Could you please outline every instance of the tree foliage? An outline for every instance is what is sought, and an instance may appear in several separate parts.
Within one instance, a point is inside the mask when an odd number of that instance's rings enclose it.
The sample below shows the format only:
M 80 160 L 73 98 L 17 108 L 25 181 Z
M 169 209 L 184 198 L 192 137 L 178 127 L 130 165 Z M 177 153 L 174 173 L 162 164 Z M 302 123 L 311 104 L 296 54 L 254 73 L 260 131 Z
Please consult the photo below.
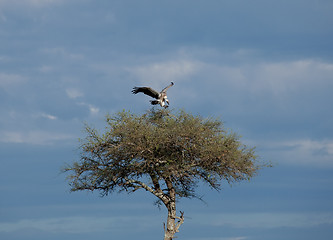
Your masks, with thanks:
M 176 217 L 175 200 L 184 197 L 197 197 L 196 188 L 199 182 L 207 183 L 211 188 L 219 190 L 223 182 L 231 183 L 249 179 L 255 175 L 261 166 L 255 162 L 256 156 L 253 148 L 249 148 L 241 143 L 237 135 L 226 130 L 220 120 L 191 115 L 182 110 L 176 113 L 166 110 L 157 110 L 153 109 L 144 114 L 138 115 L 125 111 L 112 115 L 108 115 L 106 119 L 107 125 L 104 133 L 100 134 L 96 129 L 86 126 L 87 137 L 82 140 L 80 148 L 81 152 L 80 161 L 74 163 L 65 170 L 70 172 L 69 179 L 72 191 L 85 190 L 99 190 L 104 196 L 116 191 L 134 192 L 139 189 L 143 189 L 155 195 L 167 208 L 169 213 L 167 231 L 171 228 L 173 232 L 168 239 L 172 239 L 173 234 L 179 230 L 175 221 L 178 218 L 181 224 L 183 220 L 183 213 L 180 217 Z M 169 217 L 171 218 L 169 226 Z

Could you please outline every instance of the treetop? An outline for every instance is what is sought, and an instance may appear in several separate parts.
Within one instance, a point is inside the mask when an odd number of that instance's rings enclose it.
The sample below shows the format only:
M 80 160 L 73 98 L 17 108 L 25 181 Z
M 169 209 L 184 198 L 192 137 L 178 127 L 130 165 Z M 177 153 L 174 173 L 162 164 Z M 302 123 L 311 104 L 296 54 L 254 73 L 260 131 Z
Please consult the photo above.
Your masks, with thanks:
M 255 175 L 261 166 L 257 163 L 254 148 L 250 148 L 241 143 L 237 135 L 225 129 L 222 122 L 218 119 L 195 116 L 184 111 L 175 112 L 165 109 L 160 110 L 152 109 L 141 115 L 135 114 L 128 111 L 119 112 L 113 115 L 106 115 L 106 128 L 104 133 L 100 134 L 94 128 L 86 126 L 87 137 L 81 141 L 81 160 L 68 167 L 65 171 L 71 171 L 70 180 L 72 191 L 83 190 L 100 190 L 102 194 L 107 194 L 115 190 L 132 192 L 142 188 L 153 193 L 168 194 L 162 189 L 168 189 L 167 182 L 171 181 L 178 197 L 196 197 L 195 189 L 199 181 L 208 183 L 210 187 L 219 190 L 224 179 L 229 183 L 248 180 Z

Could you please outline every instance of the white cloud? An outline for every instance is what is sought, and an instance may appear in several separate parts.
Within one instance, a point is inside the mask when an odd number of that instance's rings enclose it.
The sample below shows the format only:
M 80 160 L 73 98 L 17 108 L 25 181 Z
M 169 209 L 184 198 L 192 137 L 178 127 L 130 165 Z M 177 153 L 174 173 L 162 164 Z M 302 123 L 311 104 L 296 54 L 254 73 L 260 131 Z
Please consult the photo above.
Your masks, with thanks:
M 0 22 L 7 22 L 7 17 L 3 14 L 0 12 Z M 0 56 L 0 62 L 2 60 Z
M 228 54 L 219 61 L 210 61 L 209 57 L 205 56 L 208 60 L 204 61 L 200 60 L 195 56 L 190 57 L 185 54 L 177 54 L 167 60 L 158 62 L 144 64 L 139 66 L 130 67 L 124 68 L 136 78 L 140 80 L 138 84 L 148 85 L 158 90 L 164 87 L 168 82 L 173 81 L 177 82 L 186 80 L 187 88 L 179 91 L 199 99 L 198 96 L 205 96 L 204 101 L 212 101 L 217 103 L 221 100 L 236 103 L 240 101 L 244 103 L 241 99 L 253 99 L 255 98 L 273 101 L 275 105 L 288 108 L 297 101 L 296 97 L 308 99 L 313 96 L 306 94 L 317 93 L 333 86 L 333 63 L 323 61 L 314 59 L 303 59 L 288 61 L 266 62 L 257 60 L 253 62 L 234 61 L 228 61 L 224 58 L 241 58 L 242 55 L 250 55 L 255 53 L 243 49 L 232 54 Z M 213 59 L 215 53 L 210 53 Z M 260 104 L 267 102 L 261 100 Z M 203 101 L 201 97 L 199 101 Z
M 88 105 L 88 106 L 91 114 L 95 115 L 93 114 L 98 114 L 100 110 L 99 109 L 99 108 L 89 104 Z
M 25 0 L 25 1 L 34 5 L 39 5 L 52 4 L 61 2 L 61 0 Z
M 3 88 L 8 90 L 9 88 L 14 87 L 23 83 L 27 80 L 27 78 L 23 76 L 18 74 L 14 74 L 0 73 L 0 88 Z
M 116 231 L 123 231 L 128 229 L 128 226 L 132 226 L 132 228 L 147 229 L 151 228 L 151 223 L 148 222 L 152 221 L 155 222 L 156 227 L 160 225 L 156 220 L 154 221 L 155 217 L 151 216 L 127 216 L 105 217 L 94 217 L 77 216 L 73 217 L 65 217 L 42 219 L 25 219 L 14 222 L 0 222 L 0 232 L 13 232 L 25 229 L 32 229 L 49 232 L 56 233 L 85 233 Z
M 249 238 L 247 237 L 242 236 L 240 237 L 216 237 L 212 238 L 208 237 L 207 239 L 207 237 L 203 238 L 192 238 L 190 239 L 197 240 L 244 240 Z
M 207 64 L 203 65 L 201 69 L 207 76 L 211 76 L 211 79 L 207 79 L 207 84 L 212 80 L 215 82 L 221 82 L 224 86 L 228 86 L 239 89 L 245 89 L 252 94 L 269 94 L 277 98 L 283 99 L 287 95 L 291 95 L 296 92 L 299 92 L 312 87 L 325 87 L 325 85 L 332 85 L 333 69 L 333 64 L 309 59 L 301 59 L 296 61 L 268 62 L 256 62 L 252 64 L 226 65 Z
M 307 213 L 284 213 L 269 212 L 265 213 L 242 213 L 212 214 L 208 216 L 206 214 L 205 219 L 210 219 L 205 223 L 214 226 L 229 226 L 239 228 L 270 228 L 293 227 L 312 227 L 324 224 L 333 224 L 333 213 L 315 213 L 311 212 Z M 193 216 L 193 219 L 201 219 L 201 216 Z
M 320 154 L 327 155 L 331 155 L 332 157 L 332 162 L 333 160 L 333 141 L 324 140 L 322 141 L 316 141 L 308 139 L 304 139 L 306 140 L 298 140 L 294 141 L 286 142 L 284 144 L 289 147 L 295 148 L 308 153 L 311 152 L 320 152 Z
M 14 7 L 25 6 L 40 7 L 44 7 L 50 5 L 60 4 L 61 3 L 65 1 L 63 0 L 0 0 L 0 6 L 16 6 Z M 18 3 L 20 4 L 17 4 Z
M 44 113 L 43 114 L 42 112 L 41 117 L 46 118 L 50 120 L 57 120 L 57 117 L 53 115 Z
M 148 84 L 154 87 L 163 88 L 165 84 L 167 84 L 172 81 L 183 80 L 199 71 L 202 67 L 202 63 L 195 61 L 189 60 L 185 60 L 179 59 L 181 60 L 173 60 L 162 62 L 151 63 L 145 65 L 128 68 L 126 70 L 134 75 L 139 78 L 142 84 Z
M 45 66 L 41 66 L 38 70 L 43 73 L 48 73 L 53 71 L 54 69 L 54 67 L 53 66 L 49 66 L 43 65 Z
M 68 97 L 72 99 L 76 99 L 84 96 L 84 94 L 81 90 L 74 88 L 68 88 L 65 90 Z M 87 107 L 88 108 L 91 115 L 97 115 L 100 111 L 101 110 L 97 107 L 91 104 L 83 102 L 79 102 L 76 104 Z
M 300 139 L 295 140 L 277 141 L 270 141 L 258 142 L 256 145 L 260 147 L 264 153 L 264 155 L 269 155 L 265 158 L 273 158 L 278 156 L 278 159 L 273 160 L 273 163 L 279 164 L 300 165 L 307 165 L 307 166 L 331 168 L 333 167 L 333 140 L 322 140 Z
M 72 53 L 65 49 L 66 48 L 60 47 L 55 47 L 51 48 L 44 48 L 40 50 L 43 53 L 47 55 L 54 56 L 58 56 L 62 57 L 66 59 L 73 60 L 82 60 L 84 59 L 84 55 L 80 54 Z
M 301 59 L 301 60 L 285 62 L 263 63 L 255 66 L 253 74 L 253 79 L 254 84 L 252 88 L 252 92 L 268 91 L 281 98 L 288 94 L 298 91 L 302 91 L 306 88 L 313 86 L 313 87 L 320 86 L 324 83 L 330 83 L 333 76 L 333 64 L 309 59 Z
M 66 88 L 66 93 L 69 98 L 74 99 L 80 97 L 82 97 L 84 94 L 78 89 L 72 88 L 68 88 L 67 90 Z
M 11 58 L 5 55 L 0 55 L 0 62 L 7 62 L 11 61 Z M 3 17 L 0 12 L 0 19 Z
M 244 104 L 248 110 L 248 100 L 256 101 L 258 106 L 267 105 L 289 109 L 302 99 L 306 101 L 310 101 L 314 95 L 333 87 L 333 63 L 315 59 L 304 59 L 281 61 L 267 61 L 259 60 L 256 52 L 252 50 L 242 49 L 233 53 L 220 53 L 217 51 L 201 52 L 193 50 L 193 54 L 189 53 L 189 49 L 183 52 L 177 52 L 165 57 L 165 60 L 153 61 L 148 62 L 143 59 L 141 64 L 115 67 L 111 63 L 107 64 L 96 64 L 95 68 L 106 73 L 112 77 L 116 75 L 120 75 L 118 71 L 124 71 L 130 74 L 129 79 L 134 81 L 133 85 L 143 85 L 150 86 L 159 91 L 171 81 L 175 81 L 175 87 L 172 91 L 180 91 L 177 97 L 179 102 L 199 101 L 202 103 L 208 102 L 214 104 L 218 104 L 224 101 L 224 108 L 239 110 L 239 106 L 235 107 L 235 104 Z M 316 98 L 312 103 L 316 104 Z
M 82 102 L 81 102 L 77 104 L 88 107 L 89 110 L 91 115 L 95 115 L 99 113 L 100 111 L 101 110 L 97 107 L 91 104 L 86 103 Z
M 24 229 L 33 229 L 50 232 L 80 233 L 104 231 L 108 230 L 117 220 L 113 218 L 105 218 L 71 217 L 66 218 L 62 218 L 40 219 L 29 219 L 21 220 L 17 222 L 9 223 L 0 223 L 0 232 L 12 232 Z
M 75 138 L 73 136 L 68 134 L 55 132 L 37 131 L 20 132 L 18 131 L 5 131 L 7 130 L 0 132 L 0 142 L 11 143 L 24 143 L 38 145 L 47 145 L 51 144 L 56 141 L 61 141 Z

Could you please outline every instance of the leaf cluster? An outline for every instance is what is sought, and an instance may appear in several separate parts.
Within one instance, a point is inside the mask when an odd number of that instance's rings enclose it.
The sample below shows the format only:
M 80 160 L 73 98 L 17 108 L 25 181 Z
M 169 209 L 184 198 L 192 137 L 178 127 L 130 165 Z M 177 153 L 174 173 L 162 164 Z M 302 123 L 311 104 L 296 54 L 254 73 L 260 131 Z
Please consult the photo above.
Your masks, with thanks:
M 65 169 L 70 172 L 69 177 L 72 191 L 83 190 L 100 190 L 102 194 L 107 194 L 115 190 L 132 192 L 142 188 L 155 194 L 160 193 L 167 193 L 171 190 L 166 183 L 170 181 L 178 197 L 196 197 L 195 190 L 199 181 L 203 181 L 213 188 L 219 190 L 223 179 L 230 183 L 249 179 L 255 175 L 260 167 L 255 161 L 256 157 L 253 148 L 249 148 L 241 143 L 238 136 L 225 130 L 221 121 L 217 119 L 204 118 L 200 116 L 194 116 L 184 111 L 174 113 L 168 110 L 157 110 L 153 109 L 144 114 L 138 115 L 124 111 L 106 117 L 107 126 L 104 133 L 100 134 L 93 128 L 86 126 L 87 137 L 82 140 L 80 148 L 81 152 L 80 160 Z

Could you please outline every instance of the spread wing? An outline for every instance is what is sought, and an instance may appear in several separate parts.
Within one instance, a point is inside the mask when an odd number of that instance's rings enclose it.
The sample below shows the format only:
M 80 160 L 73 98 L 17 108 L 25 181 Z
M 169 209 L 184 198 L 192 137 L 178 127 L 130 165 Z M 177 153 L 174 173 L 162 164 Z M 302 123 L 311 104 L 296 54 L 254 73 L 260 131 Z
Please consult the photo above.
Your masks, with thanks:
M 141 92 L 156 99 L 160 98 L 159 97 L 159 93 L 153 89 L 149 87 L 134 87 L 132 91 L 133 94 L 137 94 L 137 93 Z
M 166 93 L 166 92 L 170 87 L 174 85 L 174 84 L 172 81 L 171 84 L 164 88 L 161 92 L 162 94 L 162 92 Z

